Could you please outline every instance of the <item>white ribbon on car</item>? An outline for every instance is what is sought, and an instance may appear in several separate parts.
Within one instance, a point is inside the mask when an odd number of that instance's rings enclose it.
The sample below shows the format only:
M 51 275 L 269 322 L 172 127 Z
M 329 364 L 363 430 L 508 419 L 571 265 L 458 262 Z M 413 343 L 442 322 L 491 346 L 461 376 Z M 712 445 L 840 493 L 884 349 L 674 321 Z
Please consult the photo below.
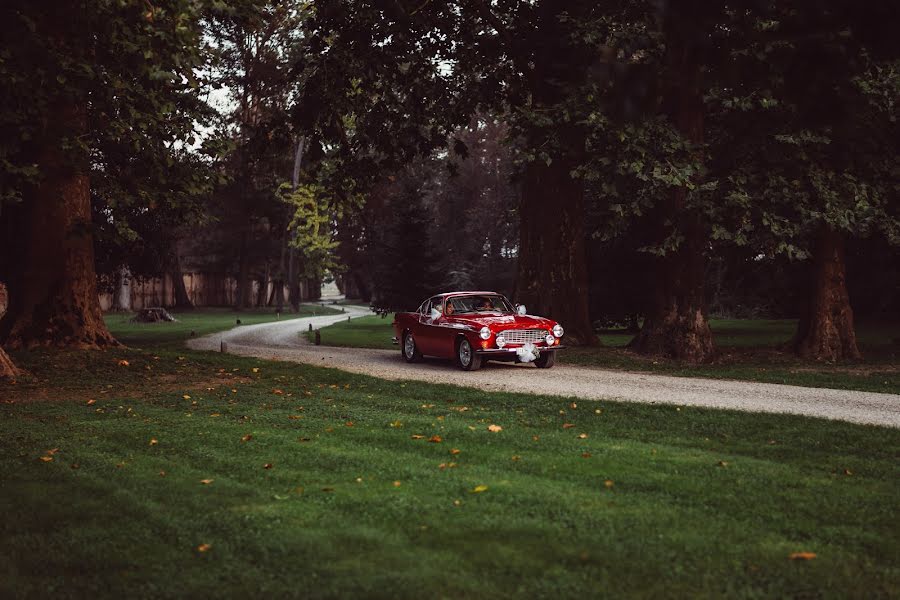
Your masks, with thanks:
M 516 350 L 516 354 L 521 362 L 531 362 L 535 360 L 539 357 L 539 352 L 533 343 L 528 342 Z

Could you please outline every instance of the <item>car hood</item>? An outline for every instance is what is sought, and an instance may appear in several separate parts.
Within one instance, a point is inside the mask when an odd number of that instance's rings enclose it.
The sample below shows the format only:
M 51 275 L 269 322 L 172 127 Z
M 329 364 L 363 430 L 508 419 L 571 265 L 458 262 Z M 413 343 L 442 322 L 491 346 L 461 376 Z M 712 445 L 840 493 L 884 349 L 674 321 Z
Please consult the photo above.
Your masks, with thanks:
M 489 327 L 493 333 L 510 329 L 551 329 L 557 323 L 550 319 L 529 315 L 515 315 L 480 314 L 476 315 L 463 315 L 447 318 L 448 323 L 468 326 L 474 328 Z

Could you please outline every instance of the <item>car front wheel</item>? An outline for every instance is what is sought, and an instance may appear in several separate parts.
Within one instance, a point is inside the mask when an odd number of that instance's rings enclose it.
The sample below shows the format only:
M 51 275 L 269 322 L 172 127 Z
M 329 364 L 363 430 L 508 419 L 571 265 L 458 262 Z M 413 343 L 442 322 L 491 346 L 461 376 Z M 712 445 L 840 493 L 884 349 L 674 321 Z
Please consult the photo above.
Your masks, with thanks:
M 403 338 L 401 349 L 402 355 L 406 362 L 413 363 L 420 361 L 423 355 L 419 351 L 411 332 L 405 332 Z
M 469 341 L 465 338 L 461 338 L 457 345 L 457 363 L 462 370 L 471 371 L 480 369 L 482 365 L 482 358 L 475 353 Z
M 556 352 L 543 352 L 534 362 L 538 368 L 552 368 L 555 363 L 555 358 Z

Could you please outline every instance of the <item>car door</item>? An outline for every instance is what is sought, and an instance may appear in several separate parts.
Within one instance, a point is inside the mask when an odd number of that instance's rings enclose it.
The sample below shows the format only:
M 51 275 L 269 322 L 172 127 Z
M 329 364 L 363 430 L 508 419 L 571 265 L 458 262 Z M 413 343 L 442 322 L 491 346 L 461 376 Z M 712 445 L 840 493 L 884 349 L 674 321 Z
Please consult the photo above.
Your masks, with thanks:
M 427 355 L 441 357 L 446 357 L 446 353 L 441 342 L 446 333 L 444 330 L 443 323 L 444 318 L 442 313 L 437 319 L 433 319 L 431 313 L 432 309 L 442 310 L 442 299 L 439 297 L 434 297 L 430 299 L 425 308 L 424 314 L 419 314 L 419 324 L 418 333 L 416 336 L 417 344 L 421 352 Z

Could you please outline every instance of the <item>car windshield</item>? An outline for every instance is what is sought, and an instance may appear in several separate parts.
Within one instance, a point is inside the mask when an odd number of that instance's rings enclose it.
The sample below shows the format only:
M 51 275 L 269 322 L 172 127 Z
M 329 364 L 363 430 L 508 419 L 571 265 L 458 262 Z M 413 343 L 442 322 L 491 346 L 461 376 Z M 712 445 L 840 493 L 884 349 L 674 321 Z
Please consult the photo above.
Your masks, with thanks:
M 506 298 L 497 294 L 489 294 L 484 295 L 474 295 L 458 296 L 450 298 L 447 302 L 447 313 L 450 315 L 457 314 L 490 312 L 509 313 L 513 313 L 514 309 Z

